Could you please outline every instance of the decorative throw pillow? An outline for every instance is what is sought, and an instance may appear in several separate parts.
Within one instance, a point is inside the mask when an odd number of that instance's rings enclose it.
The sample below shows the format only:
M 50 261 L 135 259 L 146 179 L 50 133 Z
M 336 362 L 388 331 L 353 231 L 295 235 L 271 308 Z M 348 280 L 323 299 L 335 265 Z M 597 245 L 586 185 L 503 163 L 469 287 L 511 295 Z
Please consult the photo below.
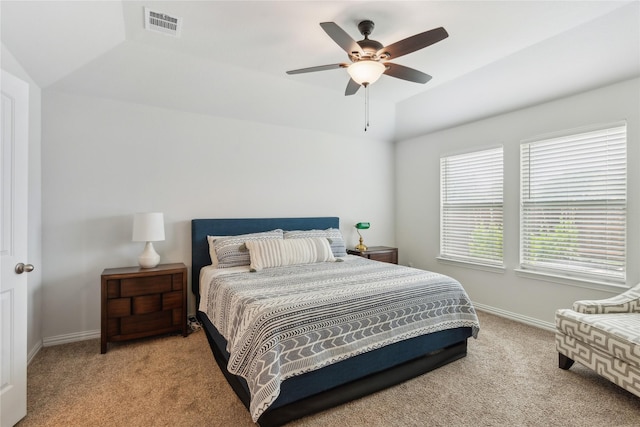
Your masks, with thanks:
M 250 253 L 244 249 L 244 244 L 249 241 L 270 240 L 283 240 L 283 230 L 277 229 L 272 231 L 232 236 L 225 236 L 212 239 L 215 252 L 215 256 L 217 260 L 217 268 L 224 268 L 247 265 L 250 265 Z
M 211 265 L 215 267 L 219 266 L 218 265 L 218 260 L 216 254 L 214 241 L 225 236 L 207 236 L 207 240 L 209 247 L 209 252 L 211 260 Z
M 251 263 L 250 270 L 254 272 L 267 268 L 291 265 L 335 261 L 330 245 L 326 238 L 298 238 L 300 239 L 277 240 L 255 240 L 246 242 L 246 246 L 249 251 Z
M 339 229 L 330 228 L 325 230 L 296 230 L 284 232 L 284 239 L 310 238 L 323 237 L 328 239 L 334 256 L 337 257 L 343 257 L 347 255 L 346 250 L 346 245 L 343 237 Z

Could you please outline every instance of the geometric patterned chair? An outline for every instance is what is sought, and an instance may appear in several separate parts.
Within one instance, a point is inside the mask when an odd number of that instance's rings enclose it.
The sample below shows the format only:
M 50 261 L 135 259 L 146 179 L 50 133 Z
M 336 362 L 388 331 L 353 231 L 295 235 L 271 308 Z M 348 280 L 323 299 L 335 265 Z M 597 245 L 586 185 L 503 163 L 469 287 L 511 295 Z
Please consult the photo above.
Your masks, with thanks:
M 576 301 L 573 305 L 573 309 L 561 309 L 556 311 L 556 348 L 559 354 L 559 367 L 566 370 L 576 361 L 630 392 L 640 397 L 640 284 L 619 295 L 608 299 Z

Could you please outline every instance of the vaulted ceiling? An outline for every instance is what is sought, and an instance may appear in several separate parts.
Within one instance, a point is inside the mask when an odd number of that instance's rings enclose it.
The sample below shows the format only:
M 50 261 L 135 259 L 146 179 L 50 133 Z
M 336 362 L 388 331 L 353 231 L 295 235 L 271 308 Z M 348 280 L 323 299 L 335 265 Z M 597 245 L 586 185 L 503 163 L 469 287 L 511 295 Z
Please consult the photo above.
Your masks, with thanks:
M 271 1 L 1 1 L 1 42 L 41 88 L 230 118 L 363 136 L 364 90 L 345 98 L 344 89 L 349 78 L 345 69 L 295 75 L 284 74 L 287 70 L 349 61 L 346 54 L 320 27 L 319 22 L 334 21 L 356 41 L 362 38 L 357 29 L 358 22 L 368 18 L 376 23 L 371 37 L 385 45 L 442 25 L 450 36 L 440 42 L 393 61 L 428 73 L 434 78 L 424 85 L 384 76 L 369 87 L 371 124 L 367 135 L 392 140 L 407 138 L 640 75 L 640 2 L 629 1 Z M 144 29 L 144 7 L 180 18 L 183 24 L 179 38 Z

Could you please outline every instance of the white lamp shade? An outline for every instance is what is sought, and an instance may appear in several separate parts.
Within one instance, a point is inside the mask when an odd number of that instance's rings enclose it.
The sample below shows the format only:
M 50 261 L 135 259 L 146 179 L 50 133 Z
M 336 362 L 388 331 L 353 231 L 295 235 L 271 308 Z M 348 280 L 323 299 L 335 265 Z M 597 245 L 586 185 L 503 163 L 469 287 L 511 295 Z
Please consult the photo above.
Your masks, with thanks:
M 362 60 L 349 65 L 347 70 L 352 79 L 360 85 L 373 83 L 379 79 L 386 69 L 383 63 L 371 60 Z
M 161 241 L 165 240 L 164 225 L 163 213 L 136 213 L 134 216 L 132 241 L 146 242 L 157 241 Z

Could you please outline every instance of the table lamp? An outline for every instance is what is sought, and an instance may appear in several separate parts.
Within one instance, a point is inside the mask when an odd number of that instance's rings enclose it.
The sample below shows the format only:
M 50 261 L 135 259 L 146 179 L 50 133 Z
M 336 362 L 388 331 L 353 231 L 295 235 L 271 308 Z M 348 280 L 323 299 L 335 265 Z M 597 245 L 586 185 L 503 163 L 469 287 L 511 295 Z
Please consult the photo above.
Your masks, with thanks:
M 146 242 L 145 248 L 138 258 L 139 264 L 142 268 L 151 268 L 156 267 L 159 263 L 160 257 L 153 247 L 153 241 L 165 241 L 163 213 L 136 213 L 134 216 L 132 241 L 142 242 Z
M 369 229 L 370 227 L 370 223 L 368 222 L 360 222 L 355 225 L 356 231 L 357 231 L 359 236 L 359 244 L 355 246 L 355 249 L 362 252 L 367 250 L 367 246 L 364 245 L 362 235 L 360 234 L 360 230 Z

